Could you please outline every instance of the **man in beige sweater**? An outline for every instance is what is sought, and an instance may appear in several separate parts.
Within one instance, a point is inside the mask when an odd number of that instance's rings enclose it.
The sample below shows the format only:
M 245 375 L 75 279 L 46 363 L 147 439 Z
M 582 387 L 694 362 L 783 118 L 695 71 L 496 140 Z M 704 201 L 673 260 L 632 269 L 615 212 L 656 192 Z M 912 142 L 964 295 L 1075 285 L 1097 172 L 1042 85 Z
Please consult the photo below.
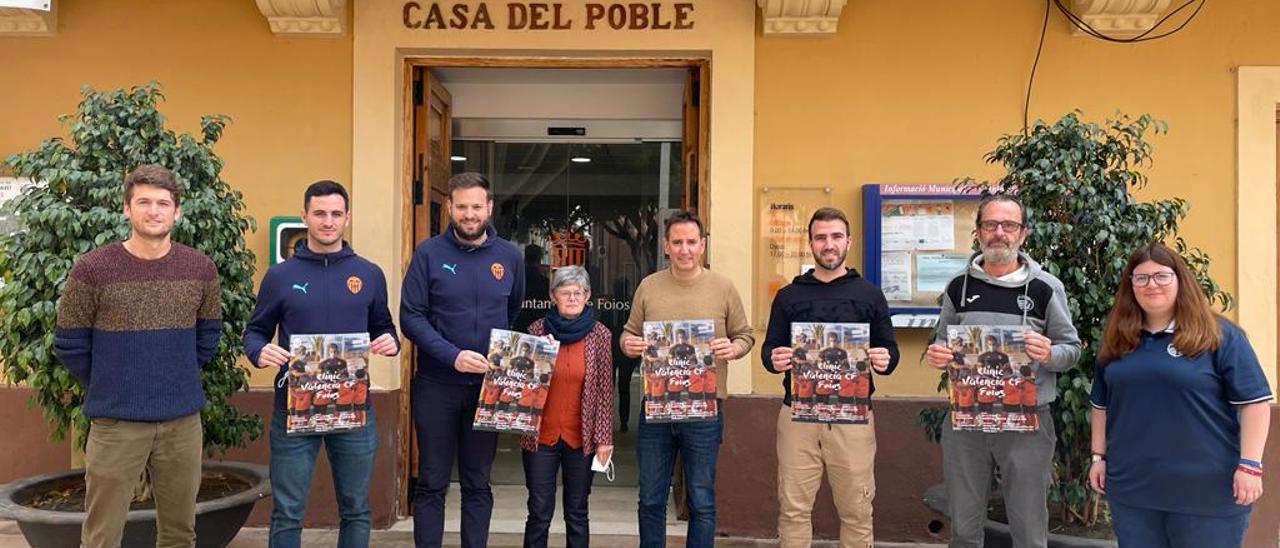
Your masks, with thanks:
M 630 316 L 621 339 L 622 352 L 629 357 L 639 357 L 648 344 L 642 336 L 644 321 L 712 319 L 715 324 L 715 336 L 710 343 L 715 359 L 718 398 L 725 398 L 727 378 L 725 367 L 728 361 L 740 358 L 749 352 L 755 341 L 739 293 L 728 279 L 703 267 L 706 240 L 701 221 L 689 211 L 677 211 L 665 221 L 664 249 L 670 261 L 670 268 L 650 275 L 641 282 L 634 296 Z M 715 535 L 715 508 L 714 485 L 716 463 L 723 427 L 723 414 L 719 412 L 714 420 L 667 423 L 647 422 L 642 414 L 637 433 L 637 452 L 639 471 L 639 526 L 642 548 L 665 546 L 667 501 L 676 453 L 680 454 L 684 469 L 687 499 L 690 514 L 686 546 L 711 548 Z

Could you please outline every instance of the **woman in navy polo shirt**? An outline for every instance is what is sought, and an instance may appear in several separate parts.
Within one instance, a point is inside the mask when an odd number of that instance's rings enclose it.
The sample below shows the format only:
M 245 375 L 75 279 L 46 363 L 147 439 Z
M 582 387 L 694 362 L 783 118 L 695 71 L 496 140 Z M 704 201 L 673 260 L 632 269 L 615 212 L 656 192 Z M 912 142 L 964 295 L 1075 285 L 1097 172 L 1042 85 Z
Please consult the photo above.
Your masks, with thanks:
M 1253 503 L 1262 493 L 1262 455 L 1269 425 L 1268 402 L 1273 396 L 1252 347 L 1239 327 L 1215 314 L 1196 279 L 1179 255 L 1158 242 L 1136 250 L 1127 263 L 1106 324 L 1091 394 L 1093 463 L 1088 477 L 1093 488 L 1107 497 L 1111 510 L 1113 527 L 1121 547 L 1194 547 L 1199 548 L 1240 547 Z

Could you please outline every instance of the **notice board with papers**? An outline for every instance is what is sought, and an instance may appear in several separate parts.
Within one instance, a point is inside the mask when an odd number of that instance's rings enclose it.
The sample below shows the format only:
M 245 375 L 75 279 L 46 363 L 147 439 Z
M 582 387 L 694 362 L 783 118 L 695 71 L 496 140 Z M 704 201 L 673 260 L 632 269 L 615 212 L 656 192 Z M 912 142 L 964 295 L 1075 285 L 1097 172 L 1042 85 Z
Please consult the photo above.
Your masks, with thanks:
M 933 328 L 936 324 L 940 297 L 949 279 L 964 268 L 973 250 L 973 228 L 981 195 L 979 190 L 963 190 L 951 184 L 877 184 L 863 186 L 864 275 L 884 292 L 894 318 L 895 327 Z

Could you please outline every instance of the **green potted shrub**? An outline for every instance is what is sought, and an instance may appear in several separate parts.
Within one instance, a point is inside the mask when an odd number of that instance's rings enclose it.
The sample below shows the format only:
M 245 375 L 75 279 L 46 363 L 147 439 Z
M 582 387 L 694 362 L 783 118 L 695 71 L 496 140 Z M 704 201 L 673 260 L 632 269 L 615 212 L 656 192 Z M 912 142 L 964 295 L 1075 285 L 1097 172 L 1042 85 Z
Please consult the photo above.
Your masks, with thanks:
M 173 228 L 173 239 L 205 252 L 217 266 L 222 285 L 223 335 L 215 357 L 202 368 L 202 380 L 208 403 L 201 413 L 206 454 L 213 457 L 232 447 L 241 447 L 262 434 L 261 419 L 232 407 L 228 399 L 236 391 L 247 390 L 247 372 L 237 364 L 241 334 L 255 304 L 253 289 L 254 255 L 246 246 L 244 232 L 256 229 L 254 221 L 245 214 L 242 196 L 221 178 L 222 160 L 212 151 L 228 120 L 219 115 L 201 117 L 199 136 L 168 130 L 156 104 L 163 99 L 158 84 L 152 83 L 127 90 L 97 91 L 85 87 L 76 114 L 62 116 L 69 137 L 46 139 L 34 149 L 7 157 L 3 167 L 9 174 L 39 182 L 5 205 L 15 230 L 0 235 L 0 359 L 7 381 L 24 384 L 31 390 L 31 403 L 41 407 L 55 441 L 73 433 L 75 448 L 84 449 L 89 421 L 82 415 L 83 387 L 51 353 L 57 300 L 73 261 L 84 252 L 129 235 L 129 225 L 122 215 L 124 174 L 139 164 L 154 163 L 173 169 L 183 187 L 182 215 Z M 243 524 L 254 501 L 267 493 L 265 466 L 230 463 L 206 463 L 205 485 L 219 479 L 241 486 L 237 509 L 224 499 L 199 503 L 197 531 L 200 546 L 225 545 Z M 0 490 L 0 517 L 18 520 L 32 546 L 54 546 L 59 541 L 41 536 L 69 525 L 76 546 L 83 513 L 74 511 L 46 515 L 25 505 L 50 487 L 65 489 L 76 483 L 83 488 L 82 470 L 20 480 Z M 124 545 L 140 542 L 150 533 L 154 544 L 154 511 L 131 510 Z M 235 523 L 230 535 L 212 532 L 206 514 Z
M 1145 115 L 1134 118 L 1122 114 L 1101 124 L 1082 121 L 1079 112 L 1071 112 L 1050 125 L 1039 120 L 1023 133 L 1000 137 L 985 161 L 1002 165 L 1007 173 L 996 181 L 984 184 L 967 177 L 956 182 L 960 188 L 1017 194 L 1030 214 L 1030 230 L 1023 248 L 1064 284 L 1070 307 L 1083 347 L 1076 367 L 1058 376 L 1058 397 L 1052 408 L 1058 437 L 1050 496 L 1059 510 L 1055 520 L 1069 530 L 1110 530 L 1104 499 L 1088 487 L 1087 475 L 1090 458 L 1089 394 L 1092 385 L 1093 365 L 1103 332 L 1103 325 L 1128 254 L 1141 245 L 1155 241 L 1168 242 L 1187 260 L 1213 303 L 1229 310 L 1234 299 L 1209 277 L 1209 258 L 1203 251 L 1188 246 L 1178 234 L 1178 225 L 1188 212 L 1188 203 L 1179 197 L 1142 202 L 1133 195 L 1149 181 L 1141 169 L 1151 166 L 1153 149 L 1146 136 L 1167 132 L 1166 124 Z M 925 409 L 917 419 L 931 439 L 937 441 L 945 409 Z M 944 392 L 947 380 L 944 373 L 938 388 Z

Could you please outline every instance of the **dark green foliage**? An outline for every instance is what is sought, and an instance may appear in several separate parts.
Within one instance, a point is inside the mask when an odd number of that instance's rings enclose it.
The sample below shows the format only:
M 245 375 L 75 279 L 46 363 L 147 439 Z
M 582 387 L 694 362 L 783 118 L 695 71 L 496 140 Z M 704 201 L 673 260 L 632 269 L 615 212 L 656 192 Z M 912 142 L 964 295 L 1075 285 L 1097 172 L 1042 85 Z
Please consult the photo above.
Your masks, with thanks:
M 181 214 L 173 230 L 173 239 L 205 252 L 217 266 L 222 285 L 223 335 L 215 358 L 203 368 L 202 377 L 208 404 L 202 411 L 205 449 L 211 454 L 242 445 L 262 434 L 260 418 L 242 413 L 227 402 L 235 391 L 247 389 L 247 372 L 237 365 L 242 332 L 254 306 L 253 286 L 254 254 L 245 246 L 244 233 L 256 229 L 255 221 L 245 215 L 242 195 L 219 177 L 223 164 L 211 149 L 221 136 L 228 119 L 220 115 L 202 116 L 199 136 L 168 131 L 156 104 L 163 98 L 156 83 L 130 89 L 98 92 L 85 87 L 77 113 L 60 118 L 68 126 L 70 139 L 49 138 L 32 150 L 7 157 L 4 166 L 14 175 L 48 183 L 28 190 L 5 206 L 19 227 L 13 234 L 0 234 L 0 275 L 5 283 L 0 289 L 0 350 L 5 374 L 11 382 L 23 382 L 32 389 L 32 402 L 43 408 L 45 417 L 53 426 L 52 439 L 61 440 L 74 425 L 76 447 L 83 447 L 88 424 L 81 412 L 83 387 L 51 353 L 58 296 L 74 259 L 91 249 L 129 236 L 129 225 L 122 215 L 124 175 L 135 166 L 152 162 L 174 170 L 182 187 Z
M 943 425 L 942 421 L 946 419 L 947 408 L 943 407 L 932 407 L 923 409 L 919 412 L 916 418 L 915 423 L 923 428 L 927 440 L 936 443 L 940 443 Z M 945 390 L 945 388 L 940 388 L 939 391 Z
M 1083 348 L 1076 367 L 1058 376 L 1058 400 L 1052 405 L 1058 439 L 1051 496 L 1063 502 L 1064 520 L 1092 525 L 1100 516 L 1100 497 L 1086 485 L 1090 454 L 1089 396 L 1096 353 L 1100 345 L 1104 323 L 1129 255 L 1139 246 L 1155 241 L 1167 242 L 1187 260 L 1213 304 L 1229 310 L 1235 301 L 1209 277 L 1209 257 L 1198 249 L 1191 248 L 1177 235 L 1178 223 L 1187 215 L 1188 203 L 1180 197 L 1141 203 L 1132 194 L 1147 184 L 1147 177 L 1139 169 L 1151 166 L 1152 148 L 1145 136 L 1166 132 L 1165 124 L 1146 115 L 1135 118 L 1122 115 L 1101 125 L 1080 121 L 1078 112 L 1070 113 L 1051 125 L 1038 120 L 1026 133 L 1002 136 L 985 160 L 1003 165 L 1008 173 L 992 185 L 991 191 L 1017 193 L 1030 214 L 1030 230 L 1023 249 L 1063 282 Z M 969 178 L 957 182 L 962 187 L 985 186 Z M 921 416 L 921 422 L 942 419 L 937 415 Z

